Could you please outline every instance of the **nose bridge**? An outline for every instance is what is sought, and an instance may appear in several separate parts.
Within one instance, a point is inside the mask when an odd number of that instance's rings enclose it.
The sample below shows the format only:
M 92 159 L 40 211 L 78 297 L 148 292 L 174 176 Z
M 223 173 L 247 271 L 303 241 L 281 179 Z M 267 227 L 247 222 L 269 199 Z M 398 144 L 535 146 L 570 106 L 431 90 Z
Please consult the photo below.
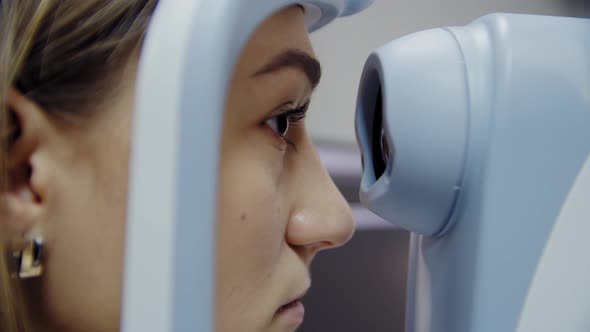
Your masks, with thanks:
M 293 222 L 295 227 L 290 227 L 294 232 L 292 238 L 297 239 L 300 245 L 314 245 L 321 249 L 339 246 L 348 241 L 354 232 L 354 224 L 350 208 L 348 204 L 332 180 L 322 162 L 315 148 L 310 144 L 310 148 L 305 157 L 301 158 L 297 178 L 298 186 L 296 209 L 293 215 Z

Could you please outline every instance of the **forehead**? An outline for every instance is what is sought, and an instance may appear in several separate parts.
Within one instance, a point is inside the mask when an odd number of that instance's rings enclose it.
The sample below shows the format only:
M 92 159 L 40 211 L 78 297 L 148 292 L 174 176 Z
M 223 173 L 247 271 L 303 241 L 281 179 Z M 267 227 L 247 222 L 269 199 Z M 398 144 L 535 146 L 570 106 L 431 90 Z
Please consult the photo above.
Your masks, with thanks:
M 280 11 L 265 20 L 252 35 L 246 44 L 236 67 L 236 76 L 250 76 L 266 64 L 275 56 L 286 50 L 291 49 L 299 50 L 314 56 L 304 17 L 303 9 L 298 6 L 291 6 Z

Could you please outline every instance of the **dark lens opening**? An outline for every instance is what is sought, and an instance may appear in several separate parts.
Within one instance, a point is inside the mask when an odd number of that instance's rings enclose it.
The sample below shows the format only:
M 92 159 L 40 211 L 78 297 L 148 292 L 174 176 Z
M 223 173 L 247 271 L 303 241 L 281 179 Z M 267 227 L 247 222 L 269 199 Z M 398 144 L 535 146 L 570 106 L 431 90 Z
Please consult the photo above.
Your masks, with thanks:
M 389 157 L 389 147 L 387 143 L 383 126 L 382 101 L 382 95 L 381 90 L 379 87 L 376 97 L 372 130 L 372 155 L 374 172 L 376 181 L 382 176 L 386 169 Z

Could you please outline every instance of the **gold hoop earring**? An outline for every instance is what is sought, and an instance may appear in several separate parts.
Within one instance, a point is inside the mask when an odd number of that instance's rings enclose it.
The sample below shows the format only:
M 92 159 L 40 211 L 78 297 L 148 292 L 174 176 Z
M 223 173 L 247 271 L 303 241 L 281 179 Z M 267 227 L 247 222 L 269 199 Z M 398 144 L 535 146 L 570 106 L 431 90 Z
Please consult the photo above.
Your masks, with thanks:
M 11 274 L 13 278 L 24 279 L 39 277 L 43 271 L 42 261 L 43 257 L 43 247 L 44 243 L 42 237 L 35 237 L 35 238 L 23 241 L 19 241 L 13 244 L 10 253 L 12 265 Z

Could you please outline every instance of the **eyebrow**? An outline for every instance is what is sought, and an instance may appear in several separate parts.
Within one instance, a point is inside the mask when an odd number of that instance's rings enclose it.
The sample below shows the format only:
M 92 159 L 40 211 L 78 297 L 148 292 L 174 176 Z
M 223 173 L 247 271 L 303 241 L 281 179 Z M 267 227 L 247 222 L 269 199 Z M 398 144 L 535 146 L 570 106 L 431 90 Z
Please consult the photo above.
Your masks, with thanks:
M 292 49 L 283 52 L 276 56 L 253 75 L 255 77 L 261 76 L 267 74 L 278 71 L 285 68 L 296 68 L 302 71 L 307 77 L 312 86 L 313 90 L 317 86 L 321 78 L 321 66 L 318 60 L 303 51 Z

